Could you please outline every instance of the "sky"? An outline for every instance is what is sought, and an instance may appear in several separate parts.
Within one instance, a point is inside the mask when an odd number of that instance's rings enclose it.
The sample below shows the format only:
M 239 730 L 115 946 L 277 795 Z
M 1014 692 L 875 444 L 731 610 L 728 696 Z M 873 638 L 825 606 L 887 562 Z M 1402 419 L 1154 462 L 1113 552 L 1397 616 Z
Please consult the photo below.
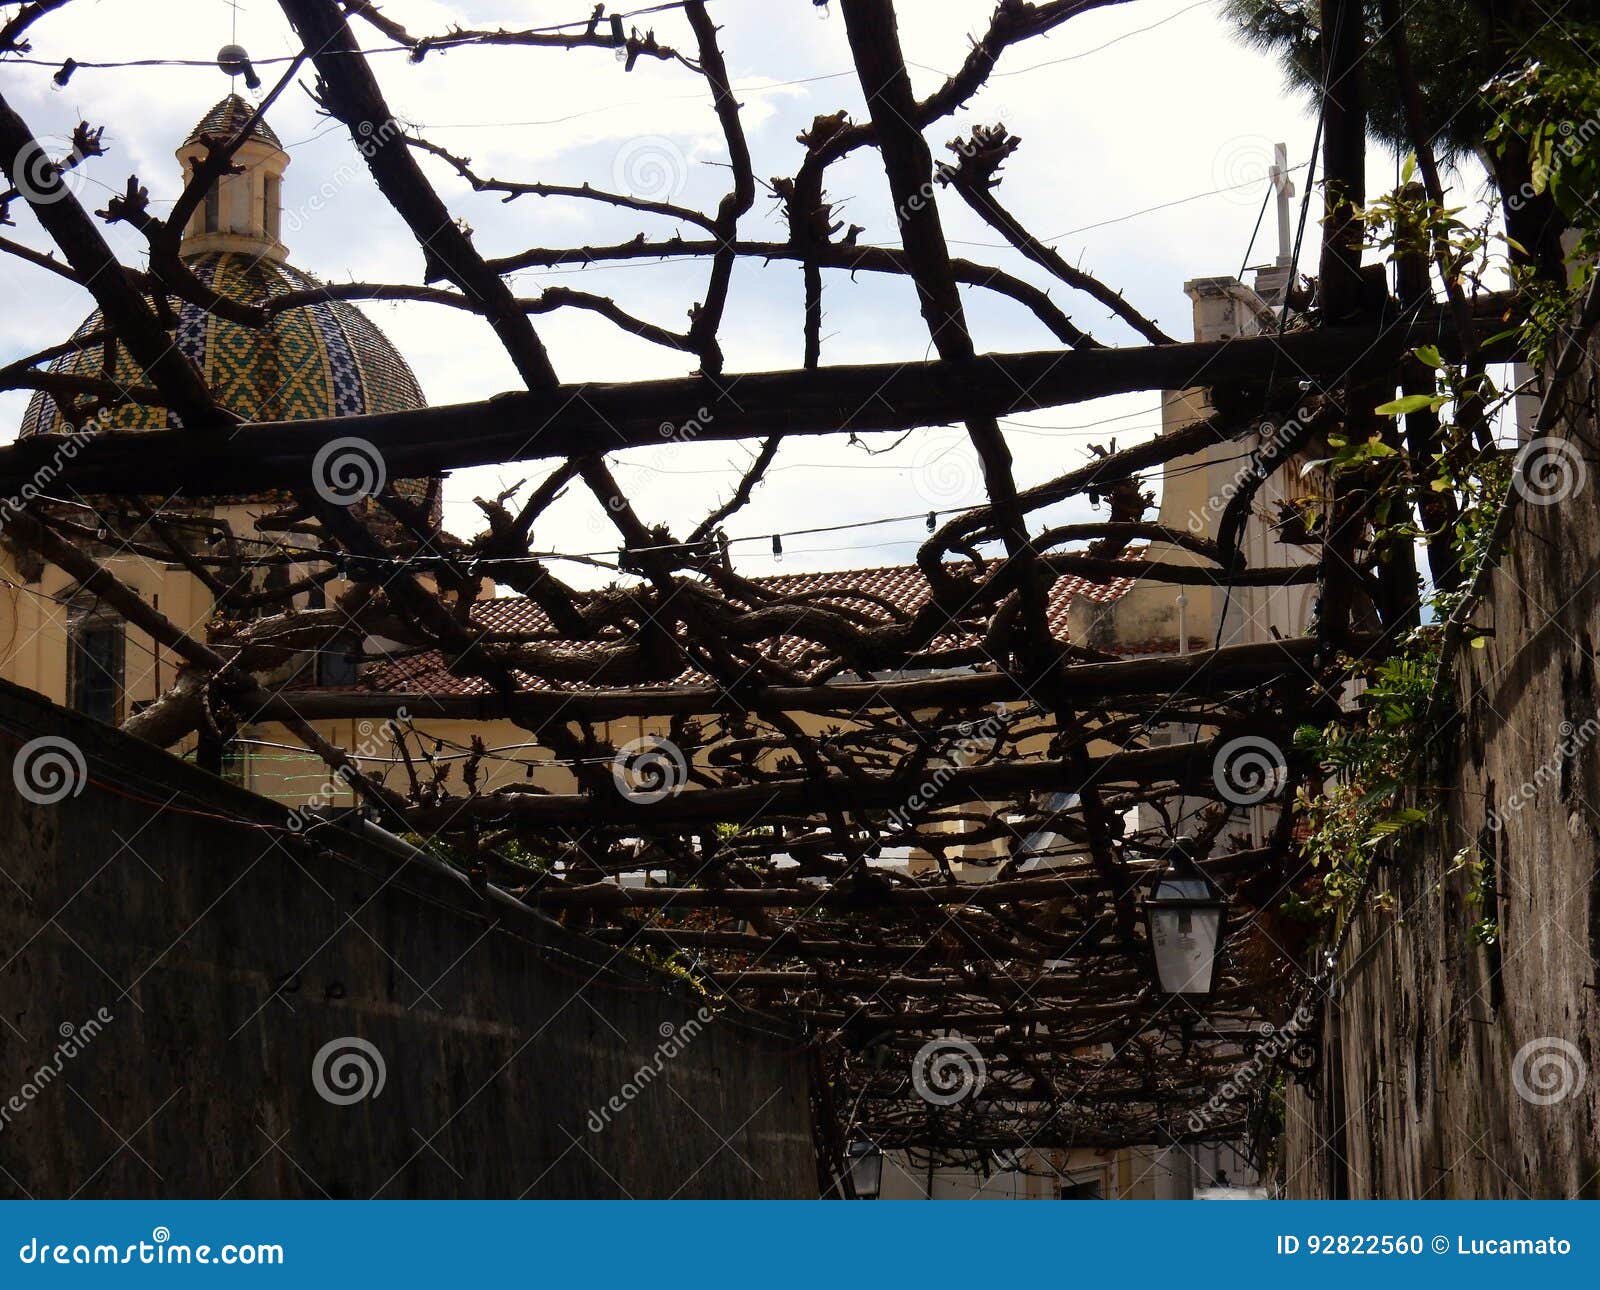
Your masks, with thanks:
M 1287 92 L 1277 65 L 1240 45 L 1222 19 L 1220 0 L 1140 0 L 1079 15 L 1049 35 L 1014 46 L 969 109 L 927 131 L 934 150 L 975 125 L 1002 121 L 1021 141 L 998 195 L 1029 229 L 1117 290 L 1179 340 L 1191 336 L 1184 282 L 1270 261 L 1277 244 L 1271 208 L 1248 256 L 1276 141 L 1302 181 L 1315 125 L 1307 102 Z M 681 66 L 642 58 L 630 73 L 605 50 L 458 49 L 413 62 L 361 23 L 355 25 L 396 118 L 494 177 L 613 188 L 713 211 L 728 182 L 725 146 L 701 78 Z M 79 71 L 59 90 L 48 66 L 0 65 L 5 94 L 39 137 L 61 149 L 79 119 L 104 126 L 108 155 L 89 161 L 74 179 L 81 201 L 98 208 L 135 173 L 160 212 L 182 189 L 173 150 L 230 82 L 211 60 L 235 32 L 271 83 L 298 46 L 279 8 L 268 0 L 223 0 L 78 0 L 31 29 L 35 57 L 50 61 L 193 60 L 197 65 Z M 982 501 L 981 473 L 963 430 L 948 426 L 853 446 L 836 437 L 786 441 L 753 502 L 726 524 L 736 569 L 748 575 L 906 563 L 925 531 L 924 515 Z M 740 235 L 761 241 L 785 238 L 779 207 L 765 181 L 793 174 L 804 152 L 794 137 L 821 113 L 867 117 L 836 2 L 821 12 L 808 0 L 711 0 L 761 186 Z M 284 238 L 294 264 L 326 281 L 420 282 L 422 259 L 408 230 L 382 199 L 343 126 L 318 113 L 305 74 L 268 116 L 292 160 L 285 178 Z M 670 219 L 575 199 L 477 195 L 441 162 L 424 166 L 486 257 L 543 247 L 698 234 Z M 518 386 L 512 367 L 483 321 L 437 305 L 364 306 L 409 361 L 432 405 L 484 398 Z M 718 442 L 639 449 L 611 458 L 641 517 L 683 536 L 732 489 L 755 444 Z M 823 362 L 919 361 L 932 355 L 911 284 L 897 277 L 826 273 Z M 1006 421 L 1019 485 L 1037 484 L 1083 462 L 1091 443 L 1130 445 L 1158 429 L 1159 393 L 1105 399 Z M 729 372 L 799 366 L 802 334 L 799 266 L 740 264 L 721 336 Z M 620 381 L 688 374 L 693 358 L 641 342 L 587 311 L 562 310 L 533 319 L 563 381 Z M 680 331 L 704 287 L 704 264 L 650 261 L 521 273 L 512 282 L 519 296 L 560 284 L 608 295 L 633 313 Z M 0 363 L 66 337 L 93 306 L 86 293 L 53 275 L 0 254 Z M 994 0 L 900 0 L 901 36 L 919 97 L 941 84 L 986 24 Z M 1099 305 L 1028 264 L 947 192 L 936 199 L 954 254 L 992 264 L 1044 287 L 1078 324 L 1112 345 L 1143 343 Z M 386 0 L 382 10 L 416 34 L 583 21 L 587 0 Z M 895 245 L 895 220 L 876 152 L 863 148 L 828 173 L 836 217 L 863 226 L 863 243 Z M 535 527 L 535 548 L 581 554 L 614 551 L 618 538 L 600 508 L 581 487 L 567 493 Z M 982 290 L 962 290 L 979 351 L 1057 348 L 1057 341 L 1022 307 Z M 457 472 L 446 483 L 446 526 L 466 537 L 481 527 L 472 499 L 541 478 L 549 464 L 529 462 Z M 680 49 L 694 46 L 680 11 L 635 19 Z M 102 227 L 124 263 L 144 266 L 142 240 L 120 225 Z M 19 202 L 8 235 L 44 250 L 50 241 Z M 14 436 L 27 396 L 0 392 L 0 442 Z M 1369 191 L 1393 186 L 1396 158 L 1371 149 Z M 894 522 L 809 536 L 797 530 L 897 517 Z M 561 575 L 590 586 L 605 574 L 564 562 Z M 1315 259 L 1315 202 L 1301 268 Z M 1083 502 L 1051 519 L 1092 517 Z M 772 555 L 771 533 L 785 533 L 781 560 Z M 1469 196 L 1474 180 L 1451 177 Z

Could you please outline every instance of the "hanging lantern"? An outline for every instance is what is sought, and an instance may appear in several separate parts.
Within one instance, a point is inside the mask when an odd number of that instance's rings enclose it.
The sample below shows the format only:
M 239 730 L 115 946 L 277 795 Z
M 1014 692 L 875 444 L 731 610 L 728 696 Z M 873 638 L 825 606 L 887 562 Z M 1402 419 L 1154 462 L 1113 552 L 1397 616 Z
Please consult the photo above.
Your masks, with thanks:
M 850 1144 L 848 1156 L 848 1169 L 855 1194 L 858 1199 L 876 1199 L 880 1196 L 883 1164 L 883 1155 L 872 1142 L 858 1141 Z
M 216 61 L 220 69 L 231 77 L 242 75 L 245 79 L 247 88 L 252 91 L 259 90 L 262 84 L 261 80 L 254 68 L 246 50 L 238 44 L 229 44 L 222 47 L 218 52 Z
M 1168 994 L 1209 995 L 1215 986 L 1227 905 L 1226 896 L 1192 860 L 1181 854 L 1158 875 L 1144 903 L 1147 932 L 1159 988 Z

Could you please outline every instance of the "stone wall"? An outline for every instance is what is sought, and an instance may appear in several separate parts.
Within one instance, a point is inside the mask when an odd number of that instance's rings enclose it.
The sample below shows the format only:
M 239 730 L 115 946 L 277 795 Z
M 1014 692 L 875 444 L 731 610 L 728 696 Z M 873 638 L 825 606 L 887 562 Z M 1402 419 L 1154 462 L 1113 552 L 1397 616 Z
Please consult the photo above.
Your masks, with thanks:
M 1291 1084 L 1283 1149 L 1283 1186 L 1291 1196 L 1468 1198 L 1600 1196 L 1600 997 L 1600 689 L 1596 672 L 1600 633 L 1600 462 L 1592 358 L 1569 387 L 1571 403 L 1528 465 L 1529 486 L 1516 497 L 1506 551 L 1487 581 L 1471 622 L 1486 637 L 1455 659 L 1460 725 L 1447 739 L 1437 819 L 1381 873 L 1337 968 L 1335 995 L 1328 1007 L 1315 1099 Z M 1485 920 L 1499 925 L 1492 942 L 1473 932 Z M 1484 868 L 1457 865 L 1465 848 Z
M 284 809 L 11 686 L 0 684 L 0 1195 L 47 1197 L 793 1197 L 816 1194 L 804 1056 L 795 1038 L 757 1016 L 701 1018 L 701 1002 L 671 981 L 490 892 L 481 894 L 446 867 L 325 828 L 308 841 L 283 830 Z M 19 753 L 40 737 L 52 739 L 78 793 L 44 804 L 21 793 Z

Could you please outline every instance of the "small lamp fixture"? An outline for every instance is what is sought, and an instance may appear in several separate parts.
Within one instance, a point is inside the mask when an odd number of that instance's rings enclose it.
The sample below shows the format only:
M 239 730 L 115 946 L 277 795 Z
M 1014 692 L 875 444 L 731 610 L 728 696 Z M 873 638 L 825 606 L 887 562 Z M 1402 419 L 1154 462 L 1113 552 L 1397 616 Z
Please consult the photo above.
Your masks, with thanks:
M 848 1151 L 848 1170 L 856 1197 L 865 1200 L 878 1198 L 881 1191 L 883 1156 L 874 1143 L 867 1141 L 856 1141 L 851 1144 Z
M 217 62 L 219 68 L 231 77 L 243 75 L 248 89 L 255 91 L 261 88 L 262 82 L 255 70 L 246 50 L 238 44 L 227 44 L 218 51 Z
M 1162 991 L 1175 995 L 1208 995 L 1214 990 L 1227 906 L 1226 896 L 1187 854 L 1175 850 L 1166 867 L 1159 873 L 1143 905 L 1157 983 Z

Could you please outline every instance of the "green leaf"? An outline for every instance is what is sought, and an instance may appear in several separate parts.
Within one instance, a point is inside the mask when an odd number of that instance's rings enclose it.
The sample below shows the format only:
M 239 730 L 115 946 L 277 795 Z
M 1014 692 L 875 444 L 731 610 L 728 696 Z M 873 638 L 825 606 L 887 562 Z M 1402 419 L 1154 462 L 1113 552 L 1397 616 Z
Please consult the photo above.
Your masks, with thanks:
M 1421 410 L 1433 406 L 1436 396 L 1427 394 L 1415 394 L 1404 396 L 1379 406 L 1374 410 L 1377 415 L 1396 416 Z
M 1415 357 L 1420 361 L 1431 368 L 1438 369 L 1443 366 L 1443 360 L 1439 349 L 1432 345 L 1417 347 L 1413 352 Z
M 1409 183 L 1416 170 L 1416 157 L 1414 152 L 1408 155 L 1402 168 L 1401 181 L 1402 184 Z

